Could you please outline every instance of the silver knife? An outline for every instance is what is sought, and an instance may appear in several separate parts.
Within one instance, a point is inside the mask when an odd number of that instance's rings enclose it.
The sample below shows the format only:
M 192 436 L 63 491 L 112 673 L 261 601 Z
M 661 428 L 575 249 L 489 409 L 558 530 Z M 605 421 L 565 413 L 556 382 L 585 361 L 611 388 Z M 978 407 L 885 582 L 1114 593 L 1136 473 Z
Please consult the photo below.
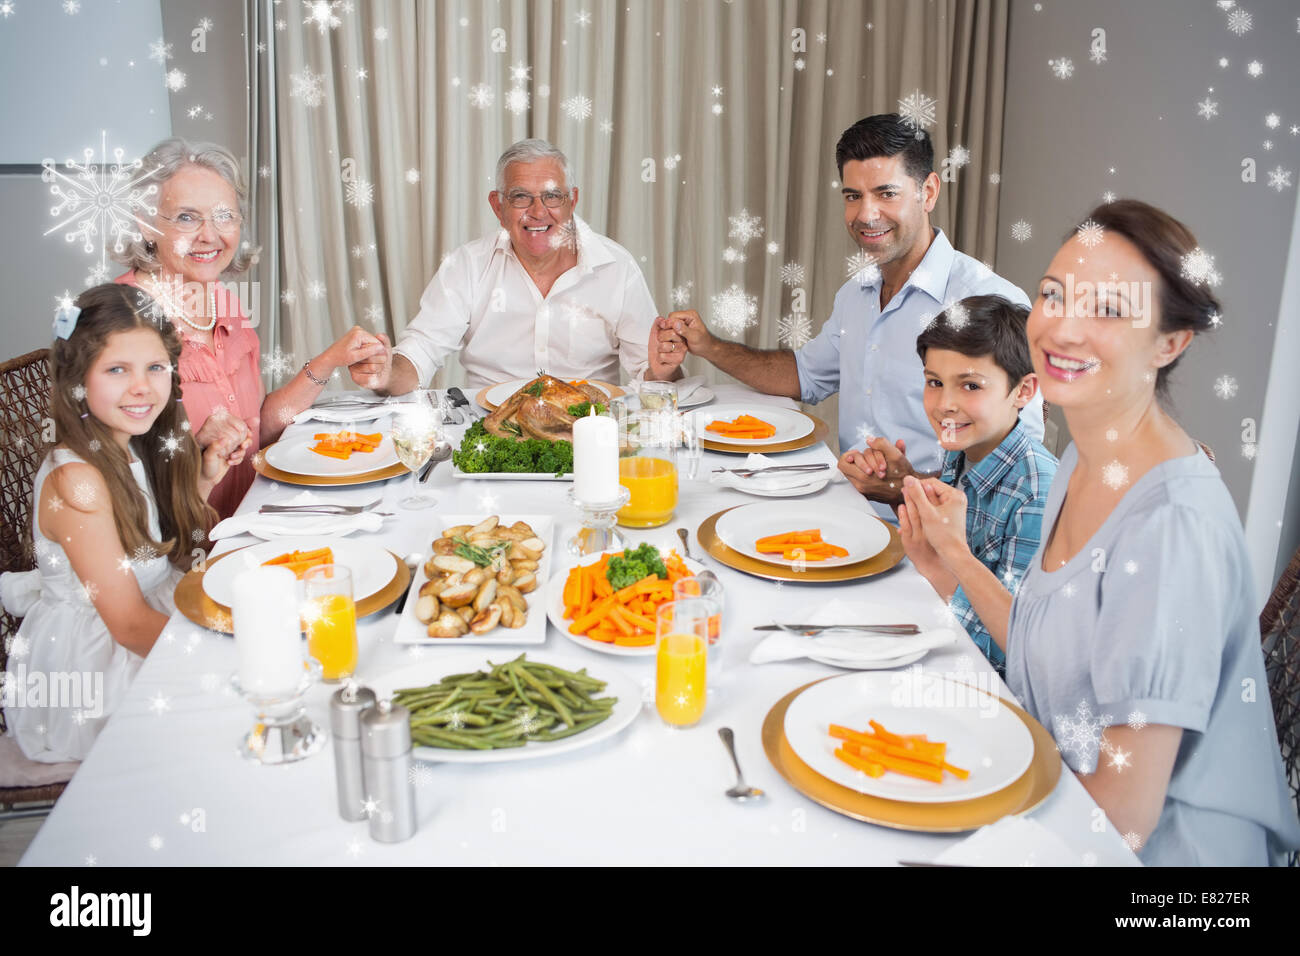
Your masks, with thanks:
M 914 624 L 864 625 L 856 624 L 814 625 L 810 624 L 772 624 L 757 626 L 753 630 L 766 631 L 784 631 L 805 636 L 811 636 L 829 630 L 848 630 L 897 635 L 912 635 L 920 633 L 920 628 Z

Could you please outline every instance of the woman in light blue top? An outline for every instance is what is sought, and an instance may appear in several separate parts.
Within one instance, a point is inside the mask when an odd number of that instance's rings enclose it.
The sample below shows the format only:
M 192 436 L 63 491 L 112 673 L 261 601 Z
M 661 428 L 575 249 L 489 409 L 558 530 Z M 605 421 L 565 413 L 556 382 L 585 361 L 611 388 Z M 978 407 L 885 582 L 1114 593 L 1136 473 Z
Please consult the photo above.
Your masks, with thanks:
M 1124 839 L 1148 865 L 1260 865 L 1279 862 L 1300 843 L 1300 825 L 1284 779 L 1263 664 L 1256 606 L 1240 519 L 1216 469 L 1161 405 L 1169 372 L 1197 332 L 1213 328 L 1219 305 L 1210 290 L 1214 267 L 1185 226 L 1150 205 L 1125 199 L 1098 207 L 1050 263 L 1028 322 L 1029 345 L 1045 400 L 1063 409 L 1073 441 L 1061 459 L 1043 518 L 1044 540 L 1012 603 L 1007 642 L 1007 681 L 1012 691 L 1054 735 L 1063 757 Z

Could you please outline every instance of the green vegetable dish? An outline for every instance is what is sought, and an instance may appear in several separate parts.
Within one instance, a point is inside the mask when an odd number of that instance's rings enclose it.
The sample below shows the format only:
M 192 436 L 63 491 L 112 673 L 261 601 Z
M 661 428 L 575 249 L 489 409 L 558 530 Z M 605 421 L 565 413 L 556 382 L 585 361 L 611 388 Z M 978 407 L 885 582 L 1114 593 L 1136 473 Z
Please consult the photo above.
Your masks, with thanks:
M 453 455 L 453 463 L 465 474 L 477 474 L 498 472 L 511 473 L 552 473 L 558 477 L 573 472 L 573 450 L 571 442 L 561 440 L 551 441 L 539 439 L 515 439 L 496 436 L 487 431 L 480 419 L 467 430 L 459 448 Z
M 606 577 L 613 590 L 619 590 L 637 582 L 653 574 L 662 579 L 668 579 L 668 571 L 657 548 L 644 542 L 635 549 L 625 550 L 622 555 L 612 556 L 607 564 Z
M 522 746 L 529 741 L 553 741 L 578 734 L 610 718 L 618 698 L 594 696 L 604 690 L 606 683 L 588 675 L 584 669 L 574 672 L 538 662 L 530 662 L 522 654 L 511 662 L 490 666 L 490 670 L 448 676 L 435 685 L 397 690 L 392 701 L 409 709 L 412 741 L 418 745 L 457 750 L 487 750 Z
M 567 410 L 570 415 L 577 417 L 587 417 L 591 412 L 593 403 L 589 401 L 584 402 L 568 406 Z M 595 410 L 597 415 L 603 415 L 607 409 L 607 405 L 600 403 L 595 403 Z

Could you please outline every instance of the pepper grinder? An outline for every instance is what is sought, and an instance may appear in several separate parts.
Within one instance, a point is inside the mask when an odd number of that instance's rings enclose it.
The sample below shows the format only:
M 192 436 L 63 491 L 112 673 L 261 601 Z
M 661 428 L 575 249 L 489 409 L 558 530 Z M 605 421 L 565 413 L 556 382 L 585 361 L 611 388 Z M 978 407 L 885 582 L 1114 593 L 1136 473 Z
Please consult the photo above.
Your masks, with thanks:
M 364 712 L 360 719 L 364 779 L 366 788 L 366 805 L 370 820 L 370 835 L 379 842 L 394 843 L 408 839 L 415 833 L 417 824 L 414 789 L 410 774 L 412 745 L 409 726 L 410 714 L 409 709 L 386 700 Z
M 330 697 L 330 723 L 335 761 L 337 798 L 340 816 L 345 820 L 355 822 L 366 818 L 365 801 L 367 797 L 363 774 L 360 719 L 363 713 L 376 705 L 376 694 L 370 689 L 349 683 Z

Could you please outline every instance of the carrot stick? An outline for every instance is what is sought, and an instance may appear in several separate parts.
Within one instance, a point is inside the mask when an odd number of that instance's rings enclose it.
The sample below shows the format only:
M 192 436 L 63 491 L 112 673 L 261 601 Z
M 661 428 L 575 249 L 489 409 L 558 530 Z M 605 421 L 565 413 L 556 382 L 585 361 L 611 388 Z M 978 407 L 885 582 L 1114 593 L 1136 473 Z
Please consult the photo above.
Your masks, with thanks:
M 848 765 L 873 777 L 879 777 L 883 775 L 885 768 L 882 764 L 865 760 L 856 754 L 851 753 L 840 748 L 835 750 L 834 755 Z

